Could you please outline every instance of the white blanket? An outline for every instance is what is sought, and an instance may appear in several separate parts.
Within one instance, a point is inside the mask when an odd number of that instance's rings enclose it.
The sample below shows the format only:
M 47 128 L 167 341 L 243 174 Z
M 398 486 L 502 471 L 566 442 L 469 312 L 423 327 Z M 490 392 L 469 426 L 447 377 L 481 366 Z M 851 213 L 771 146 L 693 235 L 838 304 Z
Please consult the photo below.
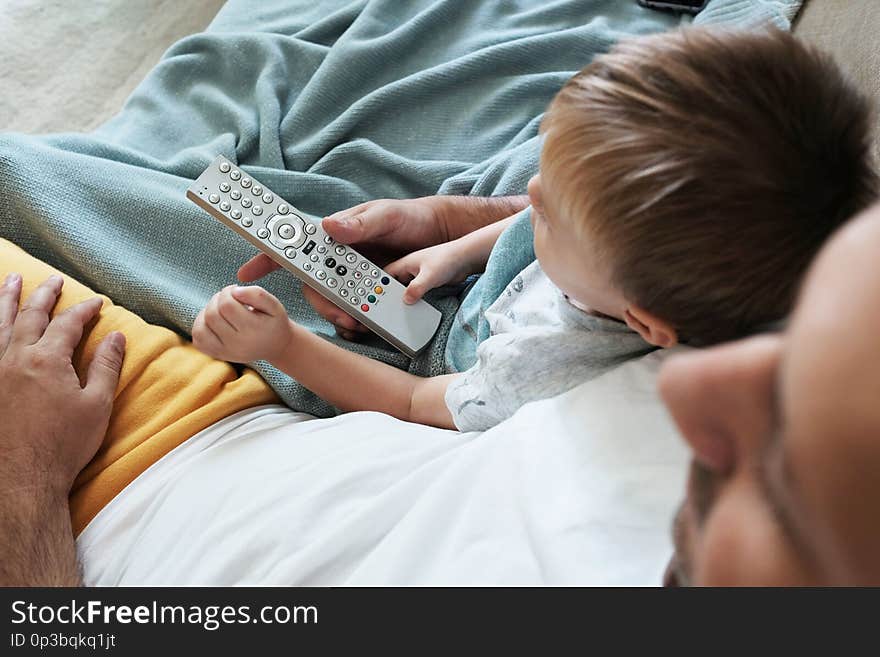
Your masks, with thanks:
M 463 434 L 406 423 L 375 413 L 353 413 L 323 421 L 273 405 L 241 412 L 207 429 L 162 459 L 123 491 L 86 528 L 77 541 L 88 585 L 196 584 L 221 585 L 509 584 L 658 585 L 671 549 L 669 524 L 684 487 L 688 454 L 655 393 L 655 375 L 664 354 L 654 352 L 556 398 L 528 404 L 507 421 L 486 432 Z

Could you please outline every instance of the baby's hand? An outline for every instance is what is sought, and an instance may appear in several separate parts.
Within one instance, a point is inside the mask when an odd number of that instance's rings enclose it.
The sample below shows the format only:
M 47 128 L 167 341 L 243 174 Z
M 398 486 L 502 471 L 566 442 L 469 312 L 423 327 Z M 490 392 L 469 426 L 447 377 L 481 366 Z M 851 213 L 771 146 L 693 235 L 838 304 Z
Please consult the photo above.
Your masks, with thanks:
M 449 283 L 459 283 L 474 271 L 470 260 L 456 240 L 416 251 L 387 265 L 384 270 L 408 286 L 402 298 L 407 303 L 414 303 L 430 290 Z
M 201 351 L 212 357 L 233 362 L 247 363 L 257 360 L 273 361 L 285 351 L 291 339 L 293 325 L 280 301 L 270 293 L 257 286 L 228 286 L 213 296 L 207 305 L 198 315 L 192 329 L 193 344 Z

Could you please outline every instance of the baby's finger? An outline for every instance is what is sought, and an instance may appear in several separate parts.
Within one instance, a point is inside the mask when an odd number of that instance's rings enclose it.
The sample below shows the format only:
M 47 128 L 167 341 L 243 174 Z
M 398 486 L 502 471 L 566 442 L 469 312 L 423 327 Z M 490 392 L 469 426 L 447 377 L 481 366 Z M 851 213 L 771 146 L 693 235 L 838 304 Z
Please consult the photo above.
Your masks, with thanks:
M 192 330 L 192 337 L 194 346 L 205 354 L 216 358 L 222 348 L 222 344 L 219 338 L 208 326 L 205 320 L 205 311 L 199 312 L 199 314 L 194 322 Z
M 231 292 L 234 286 L 229 286 L 221 291 L 218 296 L 217 308 L 222 317 L 235 329 L 240 331 L 244 325 L 250 322 L 254 318 L 254 313 L 250 312 L 247 306 L 233 297 Z
M 222 332 L 227 330 L 236 331 L 235 327 L 224 317 L 220 310 L 220 300 L 222 293 L 221 291 L 213 296 L 204 309 L 206 323 L 218 336 L 222 336 Z
M 414 303 L 423 297 L 425 293 L 436 286 L 430 271 L 423 267 L 415 277 L 408 285 L 404 292 L 403 299 L 405 303 L 410 304 Z
M 420 264 L 414 260 L 408 257 L 404 257 L 385 266 L 385 271 L 402 283 L 406 284 L 414 278 L 420 272 Z
M 255 310 L 271 316 L 275 316 L 282 314 L 286 315 L 286 311 L 278 299 L 264 289 L 258 286 L 236 286 L 231 289 L 231 294 L 234 299 L 241 303 L 249 306 Z

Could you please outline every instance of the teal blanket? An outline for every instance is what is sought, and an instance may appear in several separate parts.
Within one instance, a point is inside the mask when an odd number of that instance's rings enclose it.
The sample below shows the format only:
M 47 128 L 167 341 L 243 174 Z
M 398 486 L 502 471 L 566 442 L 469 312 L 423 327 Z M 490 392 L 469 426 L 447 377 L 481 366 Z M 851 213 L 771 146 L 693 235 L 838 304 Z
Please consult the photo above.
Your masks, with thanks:
M 255 253 L 251 247 L 185 199 L 185 188 L 215 156 L 222 153 L 306 212 L 319 217 L 373 198 L 448 194 L 483 195 L 522 194 L 539 161 L 537 131 L 544 107 L 568 77 L 623 36 L 668 30 L 683 19 L 643 8 L 629 0 L 266 0 L 230 0 L 206 31 L 175 43 L 129 99 L 119 115 L 91 134 L 0 135 L 0 235 L 151 321 L 188 335 L 194 317 L 214 292 L 235 280 L 236 268 Z M 451 297 L 433 299 L 446 318 L 431 348 L 412 362 L 377 339 L 356 345 L 339 340 L 301 298 L 297 280 L 281 271 L 264 280 L 299 322 L 354 350 L 425 376 L 445 371 L 444 349 L 449 336 L 451 368 L 466 366 L 480 333 L 481 310 L 530 255 L 530 236 L 522 221 L 502 241 L 486 274 L 468 295 L 469 305 L 449 335 L 459 299 Z M 705 19 L 750 23 L 771 20 L 784 27 L 800 3 L 789 0 L 712 0 Z M 254 365 L 291 407 L 323 416 L 334 409 L 264 362 Z

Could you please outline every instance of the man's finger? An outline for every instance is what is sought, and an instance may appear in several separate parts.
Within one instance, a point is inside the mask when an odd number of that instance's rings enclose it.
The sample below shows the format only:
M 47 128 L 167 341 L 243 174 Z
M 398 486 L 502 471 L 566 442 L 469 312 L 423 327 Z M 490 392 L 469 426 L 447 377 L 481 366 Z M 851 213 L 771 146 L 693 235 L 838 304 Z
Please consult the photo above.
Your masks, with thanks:
M 311 288 L 307 286 L 303 286 L 302 291 L 303 296 L 313 307 L 320 316 L 341 330 L 367 332 L 366 328 L 334 304 L 326 299 Z
M 380 207 L 370 207 L 362 211 L 350 213 L 338 213 L 322 220 L 322 228 L 334 239 L 343 244 L 354 244 L 375 241 L 385 236 L 394 230 L 395 224 L 391 217 L 382 212 Z
M 0 357 L 4 353 L 12 335 L 12 329 L 17 315 L 22 281 L 21 276 L 16 273 L 10 273 L 6 278 L 0 290 Z
M 266 255 L 261 253 L 255 256 L 239 268 L 237 275 L 239 280 L 243 282 L 253 282 L 280 268 L 280 265 Z
M 122 333 L 114 331 L 106 336 L 99 345 L 89 366 L 85 389 L 87 393 L 95 396 L 111 404 L 117 386 L 124 358 L 126 340 Z
M 81 340 L 85 325 L 99 313 L 103 303 L 99 297 L 94 297 L 73 306 L 60 313 L 50 321 L 40 342 L 50 348 L 59 352 L 59 356 L 70 358 Z
M 30 345 L 36 343 L 42 336 L 49 323 L 49 315 L 56 303 L 63 284 L 63 279 L 57 275 L 52 275 L 32 292 L 26 300 L 19 311 L 13 328 L 11 342 L 13 343 Z

